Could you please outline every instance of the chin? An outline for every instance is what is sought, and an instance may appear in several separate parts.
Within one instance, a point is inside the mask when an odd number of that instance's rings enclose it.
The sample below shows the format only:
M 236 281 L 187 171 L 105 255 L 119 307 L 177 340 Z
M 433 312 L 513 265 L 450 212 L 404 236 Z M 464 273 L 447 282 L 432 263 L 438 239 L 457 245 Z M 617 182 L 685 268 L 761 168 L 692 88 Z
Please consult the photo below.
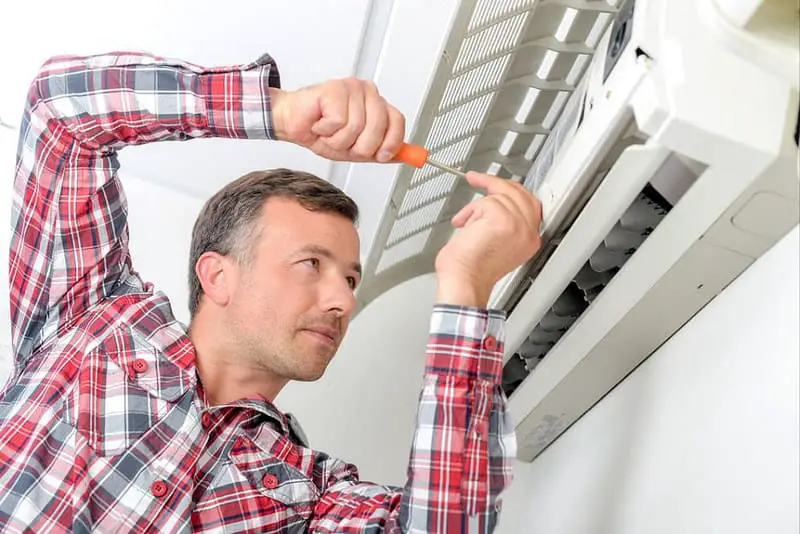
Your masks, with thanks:
M 313 382 L 317 381 L 323 377 L 326 369 L 324 369 L 317 371 L 313 371 L 298 373 L 292 380 L 303 382 Z
M 305 365 L 299 365 L 295 370 L 295 375 L 294 380 L 306 382 L 315 382 L 323 377 L 330 361 L 327 357 L 324 361 L 314 360 L 302 362 Z

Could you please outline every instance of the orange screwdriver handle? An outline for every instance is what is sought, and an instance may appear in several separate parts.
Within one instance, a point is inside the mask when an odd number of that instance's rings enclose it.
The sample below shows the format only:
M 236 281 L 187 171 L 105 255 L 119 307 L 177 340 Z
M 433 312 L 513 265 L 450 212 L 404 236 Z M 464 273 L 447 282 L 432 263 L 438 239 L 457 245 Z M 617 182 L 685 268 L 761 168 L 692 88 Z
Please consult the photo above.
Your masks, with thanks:
M 395 160 L 402 162 L 417 168 L 421 168 L 426 162 L 430 152 L 422 146 L 406 143 L 404 143 L 394 157 Z

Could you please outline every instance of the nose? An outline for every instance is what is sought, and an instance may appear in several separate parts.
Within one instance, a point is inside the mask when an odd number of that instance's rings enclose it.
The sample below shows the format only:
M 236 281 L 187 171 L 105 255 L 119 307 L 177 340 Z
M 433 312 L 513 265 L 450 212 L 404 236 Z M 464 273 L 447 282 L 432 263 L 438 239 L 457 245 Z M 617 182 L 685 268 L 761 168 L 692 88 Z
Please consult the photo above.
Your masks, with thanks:
M 321 289 L 320 304 L 323 310 L 327 312 L 331 312 L 338 311 L 340 315 L 346 318 L 350 317 L 354 311 L 356 306 L 356 300 L 352 289 L 346 278 L 340 275 L 330 277 Z

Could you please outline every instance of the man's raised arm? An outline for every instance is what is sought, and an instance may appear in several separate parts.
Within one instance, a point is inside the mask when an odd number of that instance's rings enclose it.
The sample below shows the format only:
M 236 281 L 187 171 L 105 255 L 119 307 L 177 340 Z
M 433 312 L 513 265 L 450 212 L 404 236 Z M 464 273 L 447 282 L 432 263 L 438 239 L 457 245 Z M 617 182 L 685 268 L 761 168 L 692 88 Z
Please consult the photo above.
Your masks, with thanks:
M 70 56 L 55 57 L 46 62 L 30 86 L 20 130 L 12 212 L 12 230 L 9 265 L 12 336 L 17 369 L 25 363 L 35 348 L 91 305 L 109 296 L 122 284 L 142 284 L 133 273 L 128 248 L 127 205 L 117 177 L 119 150 L 126 146 L 166 140 L 181 140 L 201 137 L 270 138 L 274 135 L 269 103 L 269 88 L 279 86 L 278 69 L 268 55 L 248 65 L 228 68 L 206 69 L 191 64 L 133 52 L 82 57 Z

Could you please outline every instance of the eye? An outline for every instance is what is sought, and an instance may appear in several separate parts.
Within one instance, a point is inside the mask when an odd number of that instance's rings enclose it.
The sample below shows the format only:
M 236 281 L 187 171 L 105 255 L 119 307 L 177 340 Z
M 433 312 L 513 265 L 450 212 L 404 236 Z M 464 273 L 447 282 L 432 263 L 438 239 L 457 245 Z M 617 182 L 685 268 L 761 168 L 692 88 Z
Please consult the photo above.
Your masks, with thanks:
M 320 260 L 317 258 L 310 258 L 303 260 L 302 263 L 305 263 L 313 268 L 313 269 L 318 270 L 320 266 Z
M 347 280 L 349 285 L 352 290 L 356 289 L 358 282 L 356 278 L 354 277 L 347 277 Z

